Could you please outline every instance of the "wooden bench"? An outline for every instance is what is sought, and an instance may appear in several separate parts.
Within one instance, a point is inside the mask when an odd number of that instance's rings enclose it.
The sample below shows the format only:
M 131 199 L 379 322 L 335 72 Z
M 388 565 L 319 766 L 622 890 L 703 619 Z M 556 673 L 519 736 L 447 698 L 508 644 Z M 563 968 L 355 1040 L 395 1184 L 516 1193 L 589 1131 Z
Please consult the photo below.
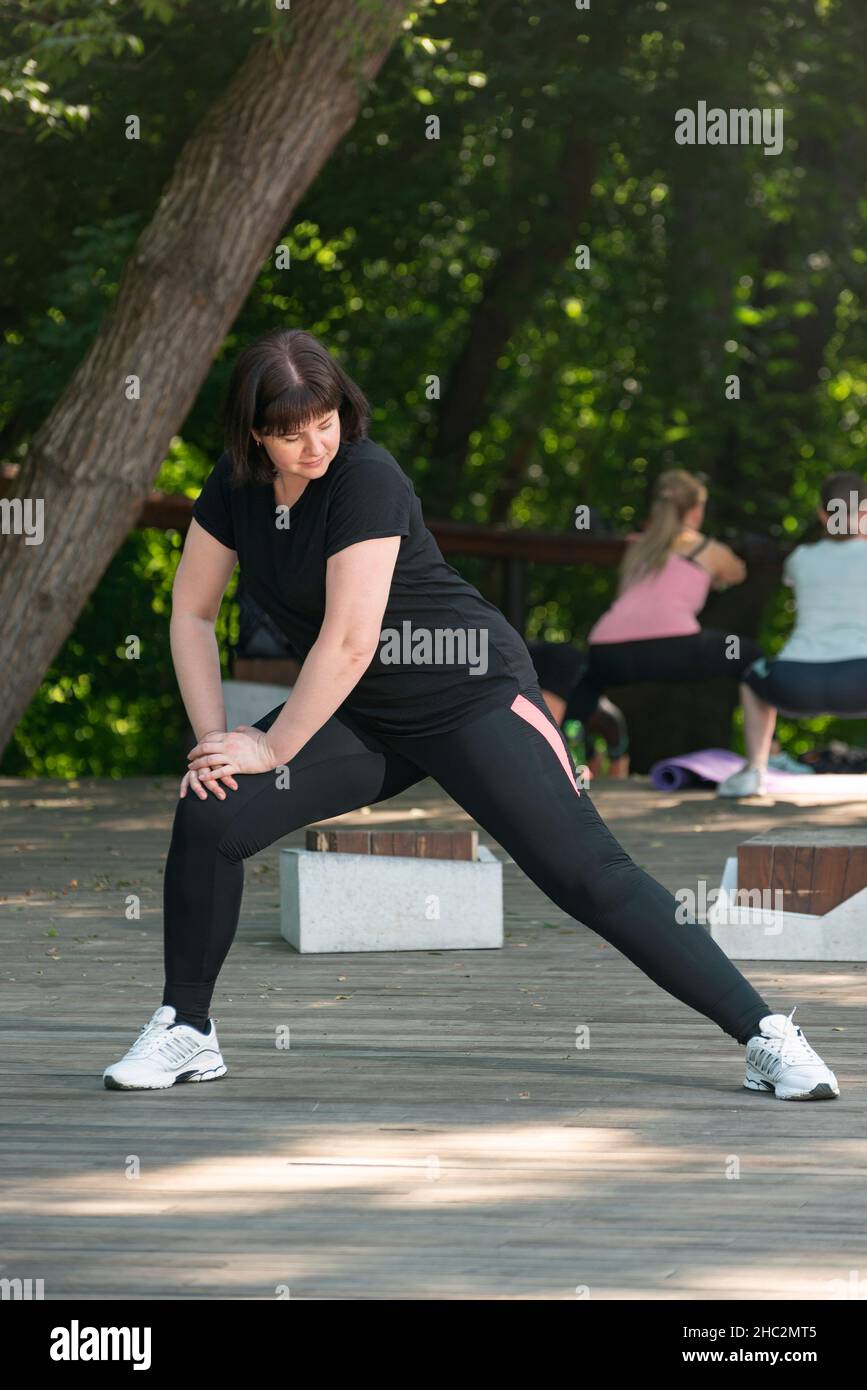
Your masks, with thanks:
M 867 829 L 805 828 L 796 830 L 788 828 L 753 837 L 738 847 L 738 891 L 781 892 L 784 912 L 823 915 L 867 886 Z
M 389 831 L 322 828 L 307 830 L 305 849 L 289 847 L 280 850 L 280 933 L 299 952 L 329 952 L 490 949 L 503 946 L 502 864 L 486 846 L 479 844 L 477 830 L 439 831 Z
M 309 829 L 306 834 L 306 850 L 345 853 L 472 861 L 479 861 L 477 830 L 436 831 L 339 829 Z
M 750 838 L 738 847 L 738 855 L 727 858 L 718 897 L 708 910 L 707 919 L 712 938 L 732 960 L 824 961 L 867 962 L 867 829 L 806 828 L 782 829 Z

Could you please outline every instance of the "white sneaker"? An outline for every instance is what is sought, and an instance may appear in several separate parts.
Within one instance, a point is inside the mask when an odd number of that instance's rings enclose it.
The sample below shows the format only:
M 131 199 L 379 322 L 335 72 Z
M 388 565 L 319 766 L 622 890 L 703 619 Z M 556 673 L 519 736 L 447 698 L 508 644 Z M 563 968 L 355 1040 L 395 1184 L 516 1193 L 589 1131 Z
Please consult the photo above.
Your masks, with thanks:
M 789 1015 L 775 1014 L 763 1017 L 759 1022 L 759 1032 L 749 1040 L 746 1046 L 746 1073 L 744 1087 L 756 1091 L 773 1091 L 777 1098 L 785 1100 L 816 1100 L 836 1097 L 840 1093 L 836 1077 L 807 1042 L 800 1027 L 791 1023 L 796 1006 Z
M 766 794 L 766 774 L 764 769 L 747 766 L 737 772 L 732 774 L 718 785 L 716 795 L 726 797 L 743 797 Z
M 141 1031 L 136 1041 L 122 1059 L 108 1067 L 103 1074 L 105 1088 L 111 1089 L 164 1089 L 179 1083 L 213 1080 L 226 1074 L 227 1070 L 220 1052 L 214 1022 L 210 1021 L 211 1031 L 207 1036 L 190 1025 L 174 1023 L 176 1011 L 173 1006 L 162 1005 L 158 1008 Z

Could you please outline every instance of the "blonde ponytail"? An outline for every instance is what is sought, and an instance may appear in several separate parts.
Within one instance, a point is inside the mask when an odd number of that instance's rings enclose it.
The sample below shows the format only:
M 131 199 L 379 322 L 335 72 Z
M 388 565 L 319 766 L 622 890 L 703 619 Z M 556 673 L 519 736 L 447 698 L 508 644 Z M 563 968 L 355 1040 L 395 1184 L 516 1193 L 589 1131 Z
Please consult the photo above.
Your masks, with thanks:
M 659 571 L 664 567 L 674 541 L 683 527 L 683 517 L 694 507 L 706 499 L 706 488 L 685 470 L 671 469 L 660 474 L 654 485 L 648 525 L 637 540 L 629 543 L 620 568 L 619 593 L 642 578 Z

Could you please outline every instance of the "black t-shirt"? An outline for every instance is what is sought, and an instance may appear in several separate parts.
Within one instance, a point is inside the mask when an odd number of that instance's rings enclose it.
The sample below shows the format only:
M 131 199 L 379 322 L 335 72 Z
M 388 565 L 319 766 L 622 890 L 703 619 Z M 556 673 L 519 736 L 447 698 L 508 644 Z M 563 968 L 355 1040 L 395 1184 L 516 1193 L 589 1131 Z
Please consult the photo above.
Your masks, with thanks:
M 374 729 L 397 736 L 447 732 L 497 704 L 508 703 L 521 690 L 538 680 L 525 641 L 502 613 L 446 562 L 423 519 L 420 502 L 410 480 L 390 453 L 372 440 L 343 443 L 322 477 L 310 479 L 297 502 L 287 511 L 276 506 L 272 483 L 232 486 L 230 454 L 221 454 L 192 509 L 195 520 L 222 544 L 236 552 L 247 591 L 285 635 L 293 654 L 302 662 L 318 636 L 324 615 L 326 561 L 331 554 L 364 539 L 400 535 L 401 540 L 375 656 L 343 704 L 350 714 Z

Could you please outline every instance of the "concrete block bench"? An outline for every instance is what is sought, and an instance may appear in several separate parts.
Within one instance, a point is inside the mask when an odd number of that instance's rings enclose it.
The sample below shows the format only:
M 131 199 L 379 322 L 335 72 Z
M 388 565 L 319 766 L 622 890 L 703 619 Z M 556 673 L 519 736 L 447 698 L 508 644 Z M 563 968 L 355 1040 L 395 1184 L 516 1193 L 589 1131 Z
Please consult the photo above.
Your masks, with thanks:
M 502 863 L 479 843 L 477 831 L 411 831 L 309 830 L 305 848 L 285 848 L 280 851 L 280 933 L 299 953 L 328 952 L 489 949 L 503 946 Z
M 738 847 L 738 855 L 727 860 L 718 899 L 706 914 L 712 937 L 731 958 L 745 959 L 867 961 L 867 829 L 804 828 L 797 830 L 783 829 L 749 839 Z

